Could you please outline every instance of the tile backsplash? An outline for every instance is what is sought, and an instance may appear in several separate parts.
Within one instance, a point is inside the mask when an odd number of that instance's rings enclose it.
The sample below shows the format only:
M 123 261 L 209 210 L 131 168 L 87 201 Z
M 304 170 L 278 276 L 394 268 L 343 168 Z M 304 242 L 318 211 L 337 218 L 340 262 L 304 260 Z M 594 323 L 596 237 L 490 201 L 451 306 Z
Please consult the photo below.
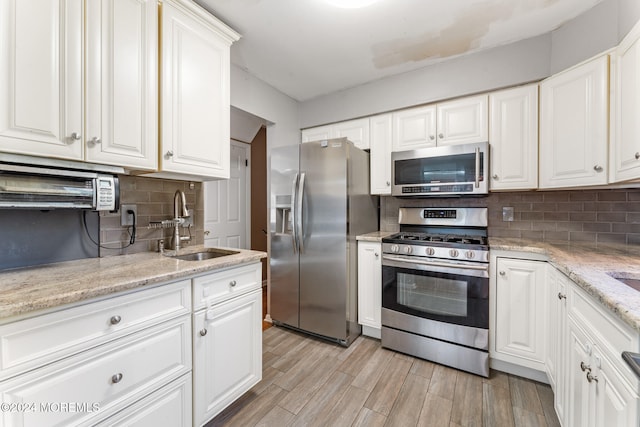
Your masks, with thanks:
M 385 231 L 395 231 L 399 230 L 398 219 L 398 207 L 489 207 L 489 236 L 524 238 L 553 242 L 584 242 L 640 244 L 640 188 L 632 189 L 588 190 L 490 193 L 488 197 L 470 198 L 435 198 L 407 199 L 392 197 L 381 197 L 380 206 L 380 230 Z M 502 219 L 502 207 L 514 207 L 514 221 L 508 222 Z
M 190 229 L 192 240 L 186 245 L 203 244 L 204 238 L 204 208 L 202 188 L 202 183 L 133 176 L 120 175 L 121 204 L 137 204 L 137 228 L 135 244 L 129 246 L 131 228 L 121 226 L 121 213 L 102 213 L 100 219 L 100 242 L 102 246 L 100 256 L 107 256 L 150 251 L 157 251 L 158 239 L 164 239 L 167 249 L 172 244 L 173 228 L 161 229 L 148 229 L 149 222 L 173 218 L 174 200 L 175 191 L 179 189 L 184 191 L 188 208 L 194 210 L 194 224 Z M 187 228 L 181 228 L 182 235 L 189 235 Z

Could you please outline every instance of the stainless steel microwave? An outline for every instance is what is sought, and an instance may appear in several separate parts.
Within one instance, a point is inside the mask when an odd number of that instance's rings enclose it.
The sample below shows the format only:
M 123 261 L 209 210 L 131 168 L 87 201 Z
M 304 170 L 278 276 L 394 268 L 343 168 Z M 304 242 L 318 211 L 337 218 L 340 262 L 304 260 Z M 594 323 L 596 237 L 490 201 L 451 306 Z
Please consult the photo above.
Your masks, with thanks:
M 392 153 L 392 177 L 393 181 L 392 196 L 443 196 L 484 195 L 488 194 L 488 168 L 489 146 L 488 142 L 427 148 L 416 150 L 397 152 Z

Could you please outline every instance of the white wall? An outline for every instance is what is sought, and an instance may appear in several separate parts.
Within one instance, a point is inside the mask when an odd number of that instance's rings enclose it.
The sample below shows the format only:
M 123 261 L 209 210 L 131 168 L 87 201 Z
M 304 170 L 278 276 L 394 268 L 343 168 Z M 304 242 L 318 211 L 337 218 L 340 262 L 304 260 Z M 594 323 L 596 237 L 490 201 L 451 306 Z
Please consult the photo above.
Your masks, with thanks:
M 282 93 L 238 67 L 231 64 L 231 105 L 239 109 L 264 119 L 269 123 L 267 127 L 267 150 L 277 146 L 298 144 L 300 140 L 299 107 L 298 102 Z

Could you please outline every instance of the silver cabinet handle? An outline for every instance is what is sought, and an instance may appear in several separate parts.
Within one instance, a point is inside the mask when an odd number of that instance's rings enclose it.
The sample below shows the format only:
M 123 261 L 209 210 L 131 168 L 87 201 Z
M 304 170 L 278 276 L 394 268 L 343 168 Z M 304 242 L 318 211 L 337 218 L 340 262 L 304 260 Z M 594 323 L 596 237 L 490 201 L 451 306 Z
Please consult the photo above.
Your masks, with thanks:
M 636 160 L 640 159 L 640 152 L 636 152 L 635 154 L 635 158 Z
M 493 174 L 495 175 L 492 175 L 492 177 L 494 180 L 498 180 L 499 178 L 497 174 Z
M 167 156 L 165 157 L 173 157 L 174 154 L 172 150 L 168 150 L 170 151 L 167 151 L 165 155 Z
M 558 295 L 557 294 L 559 300 L 566 299 L 566 295 L 563 294 L 559 292 Z
M 586 371 L 591 372 L 591 370 L 590 366 L 585 364 L 585 363 L 581 361 L 580 366 L 581 370 L 584 372 Z
M 97 137 L 93 137 L 89 142 L 93 144 L 99 144 L 101 143 L 101 139 Z
M 235 280 L 234 280 L 230 282 L 230 286 L 233 287 L 237 286 L 235 285 L 237 284 Z
M 443 133 L 439 133 L 441 134 L 438 134 L 438 136 L 440 139 L 444 138 L 444 134 Z
M 430 137 L 430 140 L 434 140 L 435 138 L 435 136 L 434 135 L 430 135 L 429 139 Z
M 208 332 L 206 328 L 203 328 L 203 329 L 199 331 L 199 334 L 204 337 L 206 334 L 207 336 L 207 332 Z
M 74 132 L 71 134 L 71 138 L 76 141 L 81 139 L 81 134 L 76 132 Z
M 123 374 L 122 373 L 118 373 L 114 375 L 111 378 L 112 383 L 116 384 L 120 382 L 123 378 Z
M 587 371 L 586 377 L 589 383 L 591 383 L 593 381 L 597 383 L 598 382 L 598 378 L 597 377 L 592 375 L 590 371 L 588 373 Z
M 121 319 L 121 316 L 117 315 L 115 315 L 110 318 L 110 322 L 112 325 L 116 325 L 120 323 Z
M 595 165 L 593 169 L 597 172 L 601 172 L 603 171 L 603 167 L 599 165 Z

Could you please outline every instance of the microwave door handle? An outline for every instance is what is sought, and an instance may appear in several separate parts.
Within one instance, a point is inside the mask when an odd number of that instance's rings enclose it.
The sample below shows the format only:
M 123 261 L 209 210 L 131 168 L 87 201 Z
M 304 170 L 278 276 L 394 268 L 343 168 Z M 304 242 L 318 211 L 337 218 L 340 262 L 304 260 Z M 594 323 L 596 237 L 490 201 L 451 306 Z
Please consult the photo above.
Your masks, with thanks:
M 298 231 L 299 252 L 304 254 L 304 234 L 303 211 L 303 207 L 304 189 L 305 179 L 306 173 L 302 172 L 299 179 L 297 195 L 297 207 L 296 209 L 298 217 L 297 223 Z
M 475 188 L 479 188 L 480 184 L 480 170 L 479 172 L 480 166 L 480 148 L 476 146 L 475 151 Z

